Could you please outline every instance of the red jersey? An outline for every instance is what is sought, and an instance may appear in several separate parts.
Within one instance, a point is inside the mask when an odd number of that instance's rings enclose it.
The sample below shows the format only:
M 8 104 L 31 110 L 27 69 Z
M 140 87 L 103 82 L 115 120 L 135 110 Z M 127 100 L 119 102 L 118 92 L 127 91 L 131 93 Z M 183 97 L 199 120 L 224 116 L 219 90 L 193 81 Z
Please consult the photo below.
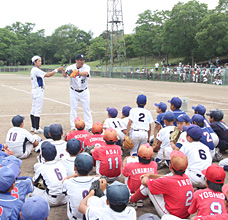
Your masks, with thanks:
M 195 191 L 193 200 L 192 201 L 191 205 L 188 210 L 189 214 L 193 214 L 197 212 L 197 216 L 204 216 L 218 214 L 227 213 L 224 203 L 225 195 L 221 192 L 215 192 L 212 190 L 208 188 L 204 189 L 203 189 Z M 198 209 L 198 213 L 197 211 Z
M 196 220 L 227 220 L 228 218 L 228 214 L 226 213 L 219 215 L 213 215 L 201 216 L 197 216 L 193 219 Z
M 138 162 L 133 162 L 127 163 L 123 166 L 122 170 L 122 174 L 126 177 L 128 177 L 128 179 L 127 184 L 132 193 L 136 192 L 139 187 L 140 187 L 141 183 L 140 176 L 144 174 L 149 173 L 157 174 L 157 163 L 153 161 L 152 160 L 149 164 L 145 164 Z
M 166 204 L 165 205 L 166 208 L 169 213 L 176 216 L 180 218 L 188 218 L 189 215 L 188 210 L 192 200 L 194 191 L 193 187 L 189 178 L 185 173 L 183 176 L 178 175 L 170 176 L 166 176 L 161 178 L 155 179 L 148 179 L 147 184 L 151 194 L 163 194 L 164 200 Z
M 93 135 L 89 135 L 85 138 L 84 143 L 84 148 L 88 146 L 102 146 L 106 145 L 106 143 L 104 139 L 103 138 L 104 135 L 99 134 L 95 134 Z
M 104 175 L 107 177 L 118 177 L 121 173 L 121 164 L 122 160 L 121 151 L 121 147 L 117 145 L 106 145 L 96 148 L 92 153 L 92 157 L 93 155 L 94 160 L 96 160 L 96 173 L 100 175 Z
M 67 141 L 73 138 L 75 138 L 80 141 L 81 141 L 81 147 L 82 148 L 81 152 L 84 148 L 84 142 L 85 138 L 89 135 L 89 132 L 85 130 L 76 130 L 72 132 L 67 135 Z

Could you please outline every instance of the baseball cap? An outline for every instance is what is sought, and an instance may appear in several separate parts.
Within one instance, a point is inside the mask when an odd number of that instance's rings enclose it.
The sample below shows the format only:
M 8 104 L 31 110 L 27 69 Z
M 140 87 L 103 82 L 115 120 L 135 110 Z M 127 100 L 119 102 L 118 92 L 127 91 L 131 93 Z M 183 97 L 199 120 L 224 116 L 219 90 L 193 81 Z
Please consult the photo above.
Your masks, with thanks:
M 51 144 L 49 141 L 45 141 L 41 144 L 41 148 L 42 156 L 43 156 L 45 160 L 50 161 L 54 160 L 57 154 L 56 148 L 55 145 Z
M 15 180 L 20 173 L 20 167 L 13 163 L 8 164 L 8 165 L 1 168 L 0 169 L 0 191 L 4 192 L 8 190 L 13 184 L 15 181 Z
M 202 115 L 198 114 L 194 114 L 191 120 L 197 122 L 195 123 L 200 123 L 204 122 L 204 117 Z
M 51 137 L 49 133 L 50 133 L 50 125 L 46 126 L 44 128 L 44 134 L 45 138 L 50 139 Z
M 48 203 L 47 200 L 39 196 L 35 196 L 27 199 L 25 203 L 23 204 L 22 209 L 22 219 L 25 220 L 45 220 L 49 215 L 50 208 Z
M 142 215 L 137 219 L 140 220 L 160 220 L 160 218 L 156 215 L 151 213 L 147 213 Z
M 193 125 L 187 126 L 183 126 L 183 131 L 186 131 L 189 136 L 195 139 L 198 139 L 202 137 L 203 132 L 201 128 L 197 125 L 191 124 Z
M 73 139 L 68 140 L 66 147 L 66 148 L 70 155 L 76 155 L 80 152 L 81 148 L 81 142 L 75 138 L 71 138 Z
M 75 57 L 76 60 L 83 60 L 84 59 L 85 60 L 86 59 L 83 54 L 77 54 Z
M 144 159 L 147 159 L 148 160 L 152 158 L 153 154 L 153 147 L 149 145 L 151 144 L 147 143 L 142 145 L 141 145 L 138 150 L 138 156 Z
M 219 184 L 224 183 L 225 177 L 226 177 L 226 173 L 225 173 L 224 169 L 216 164 L 212 164 L 212 165 L 208 167 L 208 168 L 201 171 L 206 177 L 209 181 L 213 183 L 217 183 Z
M 167 105 L 165 103 L 161 102 L 159 103 L 155 103 L 155 106 L 160 108 L 162 111 L 163 112 L 165 112 L 167 108 Z
M 224 114 L 221 110 L 217 109 L 215 110 L 209 111 L 211 112 L 206 114 L 206 115 L 212 117 L 210 118 L 214 118 L 215 121 L 221 121 L 223 119 L 224 115 Z
M 111 141 L 112 142 L 116 142 L 118 139 L 116 130 L 110 127 L 111 128 L 109 128 L 105 130 L 103 139 L 109 142 Z
M 170 157 L 172 167 L 177 171 L 181 171 L 181 172 L 185 171 L 188 165 L 188 161 L 187 157 L 183 152 L 174 150 L 174 151 L 171 152 Z
M 76 117 L 74 121 L 75 123 L 75 127 L 79 130 L 83 130 L 85 127 L 85 121 L 80 117 Z
M 114 205 L 127 204 L 129 200 L 129 196 L 130 196 L 129 190 L 126 184 L 121 183 L 117 181 L 114 181 L 112 184 L 107 187 L 106 191 L 106 195 L 108 202 Z
M 7 166 L 9 164 L 13 163 L 17 165 L 19 168 L 21 166 L 22 162 L 23 161 L 17 158 L 13 155 L 11 155 L 7 157 L 2 160 L 1 164 L 2 168 L 3 166 Z
M 181 99 L 177 97 L 174 97 L 170 100 L 167 101 L 175 106 L 175 107 L 180 108 L 182 104 L 182 100 Z
M 125 117 L 128 117 L 129 115 L 129 113 L 132 108 L 129 106 L 125 106 L 122 108 L 122 112 Z
M 184 122 L 190 122 L 191 124 L 191 120 L 190 117 L 186 114 L 183 114 L 179 115 L 176 119 L 177 121 Z
M 35 61 L 40 58 L 42 58 L 40 56 L 36 55 L 32 57 L 31 60 L 33 64 L 34 62 Z
M 113 118 L 115 118 L 118 114 L 118 110 L 117 109 L 112 107 L 108 107 L 107 110 L 109 115 Z
M 145 95 L 141 94 L 142 95 L 138 95 L 137 99 L 137 103 L 140 105 L 141 104 L 142 105 L 146 104 L 147 100 L 147 97 Z
M 206 111 L 206 109 L 203 105 L 199 104 L 196 106 L 192 106 L 192 109 L 196 111 L 201 115 L 204 115 Z
M 80 170 L 87 171 L 88 173 L 92 170 L 93 166 L 93 157 L 89 154 L 85 152 L 78 154 L 75 159 L 74 163 L 76 168 L 78 169 L 76 170 Z
M 50 128 L 50 132 L 51 136 L 62 135 L 63 133 L 62 127 L 61 124 L 51 124 L 49 130 Z
M 93 123 L 92 128 L 92 132 L 93 134 L 97 133 L 101 134 L 103 131 L 103 125 L 99 122 L 95 122 L 97 123 Z
M 25 118 L 23 116 L 17 115 L 12 118 L 12 122 L 13 126 L 19 127 Z
M 174 121 L 174 116 L 173 112 L 169 111 L 168 111 L 164 113 L 162 118 L 163 120 Z

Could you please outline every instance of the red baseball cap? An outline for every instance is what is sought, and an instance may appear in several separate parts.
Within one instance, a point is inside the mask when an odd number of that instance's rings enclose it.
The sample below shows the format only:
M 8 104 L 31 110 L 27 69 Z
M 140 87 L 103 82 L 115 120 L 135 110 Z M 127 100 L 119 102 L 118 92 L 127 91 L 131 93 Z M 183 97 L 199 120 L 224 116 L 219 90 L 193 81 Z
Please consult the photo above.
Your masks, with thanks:
M 210 182 L 219 184 L 224 183 L 224 180 L 226 176 L 226 174 L 223 168 L 217 165 L 217 164 L 213 164 L 206 169 L 202 170 L 202 172 Z
M 175 151 L 172 151 L 170 155 L 171 163 L 172 167 L 177 171 L 181 171 L 181 172 L 185 171 L 188 165 L 188 161 L 187 157 L 183 152 L 174 150 Z
M 141 145 L 138 150 L 138 156 L 139 156 L 144 159 L 147 159 L 148 160 L 152 158 L 153 154 L 153 147 L 149 145 L 151 144 L 147 143 L 142 145 Z

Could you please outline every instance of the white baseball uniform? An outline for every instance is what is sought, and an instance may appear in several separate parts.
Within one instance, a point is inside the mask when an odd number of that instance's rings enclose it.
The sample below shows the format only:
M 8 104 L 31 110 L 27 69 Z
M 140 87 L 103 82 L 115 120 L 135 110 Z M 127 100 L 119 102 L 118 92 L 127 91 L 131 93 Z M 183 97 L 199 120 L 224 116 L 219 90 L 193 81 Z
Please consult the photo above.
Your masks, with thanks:
M 71 108 L 70 119 L 71 129 L 75 128 L 75 125 L 74 120 L 77 116 L 77 108 L 80 100 L 84 113 L 84 118 L 86 126 L 86 130 L 92 128 L 92 116 L 90 110 L 90 95 L 88 87 L 88 78 L 90 77 L 90 66 L 89 66 L 85 64 L 79 69 L 79 72 L 88 72 L 89 74 L 88 76 L 81 76 L 79 75 L 75 78 L 70 78 L 70 102 Z M 71 70 L 77 69 L 76 64 L 76 63 L 67 67 L 66 71 Z
M 206 169 L 212 164 L 212 160 L 210 152 L 208 147 L 202 143 L 198 141 L 193 141 L 195 142 L 187 142 L 181 147 L 180 151 L 181 151 L 187 156 L 188 160 L 188 166 L 185 172 L 189 177 L 194 187 L 198 187 L 200 188 L 205 187 L 205 183 L 204 176 L 201 172 L 202 170 Z
M 64 156 L 60 162 L 61 163 L 63 164 L 66 170 L 67 176 L 70 176 L 74 174 L 75 173 L 74 168 L 74 163 L 76 156 L 71 157 L 67 155 L 65 156 Z
M 70 220 L 78 219 L 79 220 L 83 220 L 83 214 L 78 211 L 78 208 L 82 200 L 89 194 L 89 190 L 91 186 L 91 183 L 96 180 L 100 178 L 99 177 L 89 176 L 79 176 L 77 177 L 68 179 L 64 181 L 63 186 L 63 193 L 66 194 L 67 200 L 67 215 Z
M 153 122 L 153 118 L 151 114 L 147 109 L 138 107 L 139 108 L 133 108 L 131 109 L 129 114 L 129 118 L 132 122 L 131 126 L 132 130 L 131 134 L 129 134 L 130 137 L 134 144 L 134 147 L 130 150 L 130 154 L 133 155 L 133 154 L 137 154 L 138 148 L 143 144 L 147 143 L 148 137 L 148 133 L 150 124 Z

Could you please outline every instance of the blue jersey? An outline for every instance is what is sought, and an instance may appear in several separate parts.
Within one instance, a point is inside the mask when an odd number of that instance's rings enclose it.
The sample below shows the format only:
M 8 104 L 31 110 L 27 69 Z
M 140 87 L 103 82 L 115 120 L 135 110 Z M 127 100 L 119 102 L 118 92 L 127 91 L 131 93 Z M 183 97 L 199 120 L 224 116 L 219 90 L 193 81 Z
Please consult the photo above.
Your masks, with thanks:
M 155 122 L 156 123 L 160 125 L 162 125 L 163 128 L 166 126 L 164 122 L 163 117 L 164 113 L 159 113 L 161 114 L 158 114 L 156 119 Z
M 214 150 L 215 146 L 213 142 L 212 138 L 209 131 L 207 127 L 202 127 L 204 128 L 201 128 L 203 132 L 203 134 L 200 140 L 200 142 L 204 144 L 209 147 L 210 150 Z
M 23 202 L 21 200 L 17 199 L 16 198 L 12 196 L 10 192 L 6 192 L 8 193 L 0 193 L 0 219 L 5 220 L 16 220 L 20 219 L 20 213 L 22 209 Z
M 177 122 L 176 119 L 179 115 L 184 114 L 186 114 L 183 110 L 177 109 L 173 111 L 175 121 L 174 119 L 174 125 L 177 126 Z
M 205 117 L 204 120 L 204 126 L 207 127 L 208 131 L 209 129 L 209 133 L 214 133 L 214 131 L 211 127 L 209 122 Z

